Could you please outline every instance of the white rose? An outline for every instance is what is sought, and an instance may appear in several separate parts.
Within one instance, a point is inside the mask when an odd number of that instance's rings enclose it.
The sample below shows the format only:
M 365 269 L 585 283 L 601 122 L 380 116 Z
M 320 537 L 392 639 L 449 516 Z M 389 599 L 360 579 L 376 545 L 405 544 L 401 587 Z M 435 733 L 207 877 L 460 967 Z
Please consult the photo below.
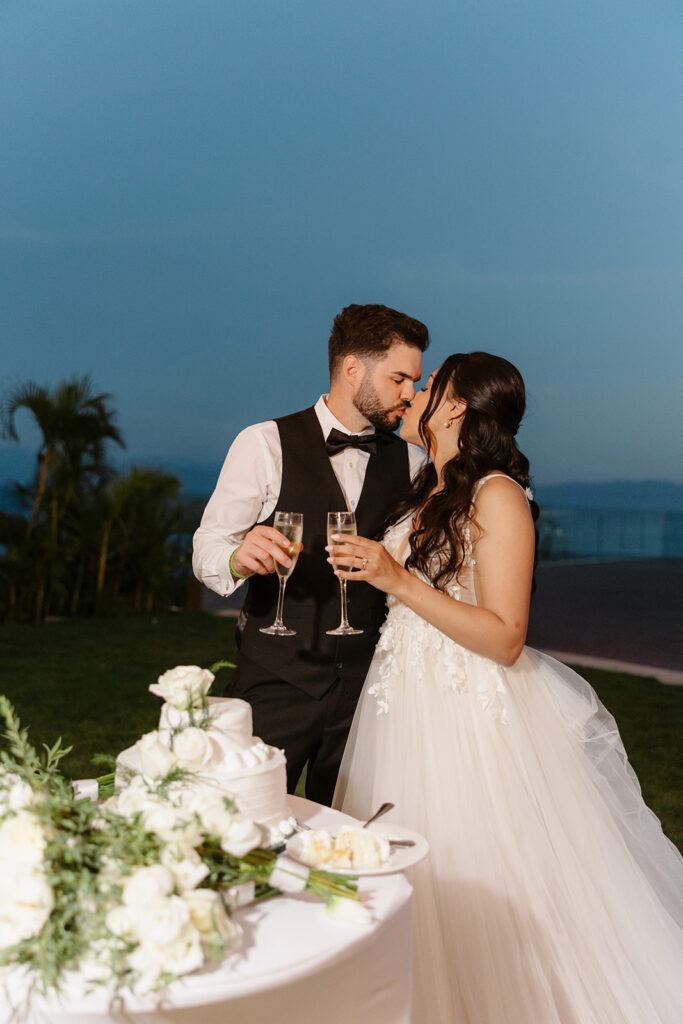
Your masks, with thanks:
M 182 895 L 194 889 L 209 875 L 209 868 L 194 849 L 180 856 L 177 850 L 172 847 L 166 847 L 161 853 L 161 862 L 173 875 L 176 888 Z
M 207 833 L 219 838 L 228 831 L 232 823 L 234 816 L 227 808 L 222 794 L 218 791 L 212 791 L 204 787 L 187 785 L 179 798 L 180 804 L 186 812 L 197 817 Z
M 140 903 L 155 901 L 172 893 L 174 886 L 174 880 L 171 871 L 159 864 L 136 869 L 124 883 L 123 896 L 123 902 L 126 906 L 133 907 Z
M 142 736 L 134 746 L 139 758 L 141 773 L 149 779 L 158 779 L 166 777 L 177 765 L 177 760 L 174 754 L 160 739 L 157 731 L 153 731 Z
M 333 896 L 328 899 L 326 906 L 327 915 L 341 922 L 365 926 L 372 924 L 372 917 L 368 909 L 363 902 L 345 897 Z
M 149 690 L 169 703 L 179 710 L 185 710 L 190 706 L 196 707 L 201 705 L 202 699 L 208 692 L 215 678 L 209 670 L 194 666 L 178 666 L 160 675 L 156 684 L 150 684 Z
M 183 812 L 185 816 L 179 817 L 177 825 L 172 836 L 167 837 L 167 841 L 172 847 L 178 856 L 189 856 L 192 851 L 201 844 L 207 832 L 194 816 L 187 815 L 187 812 Z
M 176 735 L 173 742 L 173 750 L 181 767 L 190 771 L 199 771 L 213 766 L 214 759 L 214 749 L 210 738 L 205 730 L 195 727 L 188 727 Z
M 16 864 L 0 863 L 0 874 L 2 878 L 0 893 L 0 948 L 12 945 L 22 940 L 38 935 L 54 907 L 54 894 L 52 888 L 44 880 L 41 872 L 23 868 Z
M 106 982 L 111 978 L 113 971 L 110 959 L 110 949 L 106 940 L 97 940 L 91 944 L 86 955 L 78 962 L 79 978 L 89 984 L 100 984 Z
M 0 826 L 0 861 L 5 861 L 21 864 L 26 867 L 37 866 L 42 862 L 46 843 L 46 835 L 37 817 L 29 811 L 21 810 L 15 814 L 5 819 Z
M 156 835 L 163 840 L 172 840 L 181 826 L 178 809 L 166 802 L 160 801 L 155 805 L 151 806 L 142 812 L 142 822 L 146 831 Z
M 141 941 L 151 942 L 157 944 L 173 943 L 179 936 L 190 919 L 189 910 L 181 897 L 173 895 L 140 903 L 131 909 L 135 926 L 136 933 Z
M 254 822 L 235 815 L 228 829 L 229 830 L 220 836 L 220 845 L 223 850 L 235 857 L 242 857 L 260 844 L 262 840 L 261 828 Z
M 233 922 L 227 913 L 222 899 L 216 891 L 208 889 L 197 889 L 183 895 L 183 899 L 189 909 L 191 922 L 200 934 L 205 945 L 210 946 L 220 945 L 224 951 L 236 949 L 240 943 L 242 932 L 240 927 Z
M 136 932 L 134 916 L 129 907 L 123 905 L 119 905 L 110 910 L 106 916 L 106 927 L 115 935 L 121 937 L 134 937 Z
M 199 932 L 188 921 L 174 941 L 162 944 L 152 941 L 142 941 L 128 957 L 128 961 L 132 969 L 139 973 L 140 979 L 136 987 L 138 991 L 145 992 L 157 987 L 163 974 L 169 973 L 179 976 L 190 972 L 202 966 L 204 959 Z
M 187 850 L 199 845 L 203 837 L 203 830 L 196 820 L 185 811 L 164 800 L 160 800 L 154 805 L 150 805 L 142 814 L 142 822 L 146 831 L 153 833 L 166 842 L 171 844 L 180 849 Z
M 116 806 L 110 809 L 125 817 L 131 817 L 135 814 L 157 804 L 159 798 L 150 790 L 148 785 L 140 775 L 135 775 L 125 787 L 120 790 L 117 797 L 113 798 L 117 801 Z M 104 805 L 109 807 L 109 801 Z
M 164 810 L 150 811 L 142 817 L 144 827 L 171 845 L 176 853 L 186 853 L 200 845 L 204 837 L 204 830 L 195 818 L 186 816 L 184 812 L 172 806 Z
M 30 786 L 15 773 L 5 772 L 0 775 L 0 816 L 10 811 L 18 811 L 24 808 L 35 799 L 35 795 Z
M 174 783 L 168 788 L 167 795 L 163 797 L 149 789 L 141 776 L 136 776 L 128 786 L 117 797 L 117 813 L 129 818 L 140 812 L 145 829 L 158 835 L 163 839 L 185 849 L 189 849 L 196 846 L 201 842 L 204 832 L 191 811 L 183 806 L 182 795 L 185 786 L 181 783 Z

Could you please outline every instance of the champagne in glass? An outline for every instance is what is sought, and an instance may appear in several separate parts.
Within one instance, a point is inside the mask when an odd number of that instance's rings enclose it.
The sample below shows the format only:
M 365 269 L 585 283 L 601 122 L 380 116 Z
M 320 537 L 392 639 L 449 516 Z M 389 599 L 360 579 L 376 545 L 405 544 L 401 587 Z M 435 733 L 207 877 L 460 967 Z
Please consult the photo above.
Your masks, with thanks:
M 260 632 L 270 635 L 279 636 L 289 636 L 296 635 L 296 631 L 287 628 L 284 624 L 282 616 L 286 583 L 296 564 L 301 547 L 301 543 L 303 532 L 303 513 L 276 511 L 273 525 L 290 543 L 287 553 L 292 562 L 291 566 L 284 566 L 275 559 L 275 567 L 279 580 L 279 588 L 277 610 L 275 619 L 272 625 L 268 627 L 261 627 Z
M 327 523 L 327 535 L 328 545 L 343 543 L 333 541 L 332 536 L 339 534 L 349 536 L 357 536 L 355 514 L 348 511 L 342 512 L 328 512 Z M 363 630 L 353 628 L 349 624 L 347 616 L 347 606 L 346 579 L 340 579 L 341 620 L 339 626 L 335 629 L 326 631 L 327 635 L 338 636 L 355 635 L 362 634 Z M 350 571 L 352 567 L 338 564 L 337 568 L 343 571 Z
M 303 515 L 292 513 L 276 513 L 274 526 L 283 536 L 291 542 L 288 554 L 291 560 L 291 566 L 285 566 L 276 560 L 275 564 L 276 573 L 279 577 L 287 579 L 295 568 L 301 548 L 301 544 L 303 533 Z M 285 516 L 288 521 L 278 521 L 278 516 Z M 301 521 L 294 523 L 290 521 L 295 517 Z

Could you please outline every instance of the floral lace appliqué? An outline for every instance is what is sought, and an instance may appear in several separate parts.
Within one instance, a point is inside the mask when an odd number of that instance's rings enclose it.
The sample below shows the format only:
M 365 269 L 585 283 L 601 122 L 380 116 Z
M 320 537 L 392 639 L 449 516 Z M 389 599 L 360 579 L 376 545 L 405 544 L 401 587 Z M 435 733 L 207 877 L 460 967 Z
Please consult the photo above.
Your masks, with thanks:
M 381 629 L 373 663 L 378 677 L 366 691 L 377 702 L 377 714 L 388 714 L 396 686 L 408 672 L 411 682 L 419 685 L 425 678 L 424 666 L 429 668 L 429 684 L 433 678 L 435 666 L 439 668 L 438 686 L 444 692 L 462 694 L 475 685 L 477 700 L 482 709 L 502 724 L 507 724 L 506 691 L 504 672 L 501 666 L 464 648 L 390 595 L 387 599 L 388 615 Z M 475 604 L 473 574 L 475 563 L 469 525 L 464 530 L 465 547 L 461 582 L 450 583 L 445 589 L 452 598 Z M 402 560 L 409 524 L 405 521 L 391 528 L 383 539 L 384 545 L 393 556 Z
M 504 725 L 508 725 L 508 715 L 505 703 L 505 696 L 507 692 L 504 682 L 502 666 L 492 661 L 489 673 L 491 679 L 490 684 L 480 683 L 477 689 L 477 697 L 483 710 L 490 712 L 494 718 Z
M 504 699 L 506 692 L 502 667 L 487 659 L 482 659 L 457 643 L 403 605 L 393 603 L 381 631 L 375 654 L 375 667 L 379 678 L 366 691 L 377 701 L 377 715 L 388 713 L 393 699 L 396 682 L 408 671 L 413 684 L 420 685 L 425 675 L 424 666 L 428 666 L 432 675 L 435 664 L 439 666 L 439 688 L 444 692 L 462 694 L 468 689 L 468 668 L 474 658 L 484 662 L 481 681 L 477 683 L 477 698 L 481 708 L 503 724 L 507 724 L 507 712 Z

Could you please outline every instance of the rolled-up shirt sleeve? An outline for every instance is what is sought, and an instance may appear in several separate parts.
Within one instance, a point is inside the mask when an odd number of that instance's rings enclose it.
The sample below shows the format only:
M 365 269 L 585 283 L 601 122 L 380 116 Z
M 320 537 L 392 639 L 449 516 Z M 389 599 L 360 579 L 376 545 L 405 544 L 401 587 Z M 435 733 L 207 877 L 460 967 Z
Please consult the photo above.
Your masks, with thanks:
M 234 580 L 229 568 L 230 558 L 250 529 L 268 516 L 276 504 L 281 485 L 282 461 L 278 432 L 274 420 L 248 427 L 238 435 L 227 453 L 215 490 L 207 505 L 199 527 L 194 535 L 192 564 L 195 576 L 208 588 L 227 598 L 245 581 Z

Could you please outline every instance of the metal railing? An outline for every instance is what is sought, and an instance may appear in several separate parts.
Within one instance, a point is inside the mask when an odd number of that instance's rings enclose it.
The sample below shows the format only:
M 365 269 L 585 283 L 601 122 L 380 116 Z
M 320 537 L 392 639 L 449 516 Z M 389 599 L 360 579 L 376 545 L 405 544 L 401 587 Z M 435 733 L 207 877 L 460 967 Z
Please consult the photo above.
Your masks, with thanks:
M 582 558 L 634 558 L 683 557 L 683 513 L 647 510 L 544 507 L 538 520 L 539 540 L 539 559 L 549 561 Z

